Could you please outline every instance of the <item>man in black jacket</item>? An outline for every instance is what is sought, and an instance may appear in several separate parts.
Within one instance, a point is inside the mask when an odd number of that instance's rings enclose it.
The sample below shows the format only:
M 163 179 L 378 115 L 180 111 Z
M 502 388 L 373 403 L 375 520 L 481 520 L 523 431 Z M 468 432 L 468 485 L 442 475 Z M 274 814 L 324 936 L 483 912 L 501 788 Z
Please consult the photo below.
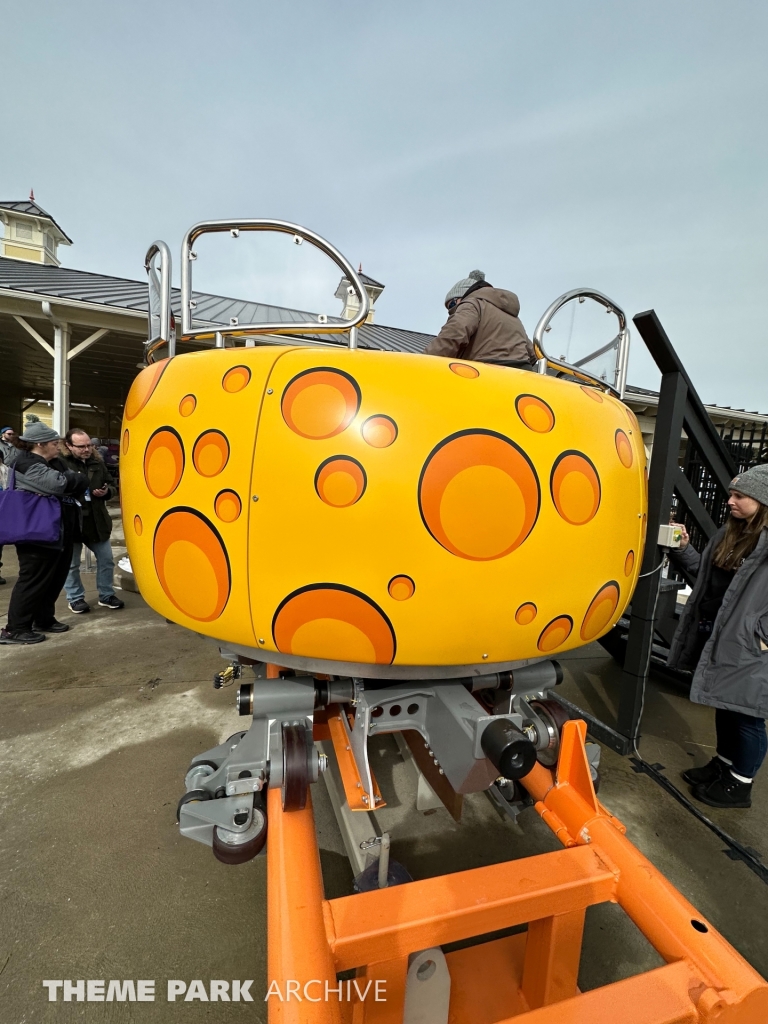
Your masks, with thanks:
M 110 540 L 112 521 L 105 502 L 115 494 L 114 482 L 102 458 L 95 453 L 90 437 L 85 431 L 79 428 L 73 428 L 66 433 L 65 441 L 68 453 L 63 459 L 67 468 L 88 478 L 88 486 L 82 506 L 82 518 L 81 539 L 74 544 L 71 566 L 64 586 L 71 612 L 78 613 L 90 612 L 80 574 L 80 563 L 83 543 L 95 554 L 97 564 L 96 579 L 100 606 L 113 610 L 123 609 L 125 603 L 115 596 L 113 585 L 114 563 Z

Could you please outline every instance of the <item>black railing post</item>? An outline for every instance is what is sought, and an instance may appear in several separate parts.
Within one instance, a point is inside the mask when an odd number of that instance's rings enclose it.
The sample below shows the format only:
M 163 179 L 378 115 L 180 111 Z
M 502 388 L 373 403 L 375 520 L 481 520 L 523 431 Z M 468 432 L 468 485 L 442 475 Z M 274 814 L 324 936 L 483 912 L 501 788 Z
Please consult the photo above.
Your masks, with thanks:
M 617 723 L 618 732 L 635 742 L 638 738 L 644 691 L 648 673 L 654 633 L 654 621 L 661 574 L 659 568 L 662 556 L 657 543 L 660 525 L 668 520 L 675 482 L 679 473 L 680 440 L 688 395 L 688 386 L 682 374 L 675 370 L 663 374 L 654 437 L 649 479 L 648 516 L 645 550 L 639 580 L 632 599 L 629 633 L 618 708 Z

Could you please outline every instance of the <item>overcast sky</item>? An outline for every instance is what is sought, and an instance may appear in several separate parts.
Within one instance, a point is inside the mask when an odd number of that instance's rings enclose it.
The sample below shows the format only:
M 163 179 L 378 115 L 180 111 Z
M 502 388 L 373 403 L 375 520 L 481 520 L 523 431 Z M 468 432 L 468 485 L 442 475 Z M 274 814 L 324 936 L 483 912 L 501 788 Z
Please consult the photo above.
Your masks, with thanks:
M 60 251 L 66 266 L 139 279 L 147 244 L 163 237 L 176 255 L 184 230 L 202 218 L 264 216 L 297 221 L 325 236 L 387 289 L 377 304 L 377 322 L 435 333 L 444 320 L 444 292 L 473 268 L 483 269 L 492 283 L 518 292 L 528 333 L 551 300 L 569 288 L 587 284 L 611 295 L 630 315 L 654 307 L 705 401 L 768 411 L 766 323 L 768 130 L 766 110 L 768 7 L 763 0 L 628 2 L 482 0 L 369 4 L 325 0 L 273 3 L 250 0 L 127 2 L 0 0 L 2 67 L 0 200 L 25 199 L 30 189 L 76 243 Z M 217 282 L 223 292 L 302 305 L 251 264 L 248 272 Z M 629 382 L 656 388 L 659 376 L 635 333 Z

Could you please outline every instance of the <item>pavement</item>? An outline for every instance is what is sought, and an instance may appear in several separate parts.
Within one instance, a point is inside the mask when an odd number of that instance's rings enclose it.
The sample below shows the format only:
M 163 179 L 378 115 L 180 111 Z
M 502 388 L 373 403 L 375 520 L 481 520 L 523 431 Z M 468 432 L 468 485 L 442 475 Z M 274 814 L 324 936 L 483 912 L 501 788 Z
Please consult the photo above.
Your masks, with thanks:
M 266 863 L 263 857 L 236 868 L 220 864 L 204 846 L 178 836 L 174 813 L 190 758 L 243 727 L 234 707 L 234 686 L 215 692 L 210 681 L 223 664 L 215 645 L 157 616 L 137 594 L 124 591 L 125 609 L 115 612 L 97 607 L 93 574 L 84 575 L 91 613 L 75 616 L 61 599 L 56 613 L 72 630 L 28 648 L 0 647 L 0 1020 L 4 1024 L 115 1024 L 266 1022 L 265 913 Z M 603 749 L 600 798 L 625 824 L 634 843 L 762 975 L 768 976 L 768 886 L 743 863 L 727 858 L 723 842 L 687 813 L 649 777 L 635 773 L 629 760 Z M 501 817 L 482 793 L 469 797 L 458 826 L 443 809 L 425 814 L 412 807 L 408 769 L 391 737 L 372 748 L 373 766 L 388 806 L 377 814 L 378 824 L 393 831 L 392 854 L 415 879 L 560 848 L 532 807 L 514 822 Z M 662 763 L 669 778 L 686 790 L 677 772 L 712 755 L 714 740 L 713 714 L 667 684 L 652 679 L 647 692 L 640 752 L 647 761 Z M 588 910 L 579 981 L 586 990 L 660 965 L 659 956 L 617 906 L 603 905 Z M 621 673 L 601 648 L 596 643 L 561 658 L 566 673 L 560 692 L 575 703 L 608 720 L 615 713 Z M 48 1002 L 43 979 L 155 979 L 156 1002 Z M 312 790 L 327 897 L 351 892 L 352 872 L 323 782 Z M 715 821 L 768 862 L 768 774 L 755 785 L 755 804 L 750 811 L 707 811 Z M 252 1003 L 165 1002 L 166 980 L 251 979 Z M 6 548 L 0 599 L 2 622 L 17 570 L 14 551 Z

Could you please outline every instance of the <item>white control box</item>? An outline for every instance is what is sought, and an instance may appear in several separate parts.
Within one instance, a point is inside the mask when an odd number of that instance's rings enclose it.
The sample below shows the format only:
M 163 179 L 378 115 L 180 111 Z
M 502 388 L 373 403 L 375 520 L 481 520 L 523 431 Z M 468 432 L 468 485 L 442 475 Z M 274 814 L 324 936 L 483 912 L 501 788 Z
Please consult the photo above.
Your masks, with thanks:
M 681 543 L 682 535 L 682 530 L 679 524 L 671 524 L 669 525 L 661 525 L 659 528 L 658 545 L 662 547 L 671 548 L 679 548 Z

